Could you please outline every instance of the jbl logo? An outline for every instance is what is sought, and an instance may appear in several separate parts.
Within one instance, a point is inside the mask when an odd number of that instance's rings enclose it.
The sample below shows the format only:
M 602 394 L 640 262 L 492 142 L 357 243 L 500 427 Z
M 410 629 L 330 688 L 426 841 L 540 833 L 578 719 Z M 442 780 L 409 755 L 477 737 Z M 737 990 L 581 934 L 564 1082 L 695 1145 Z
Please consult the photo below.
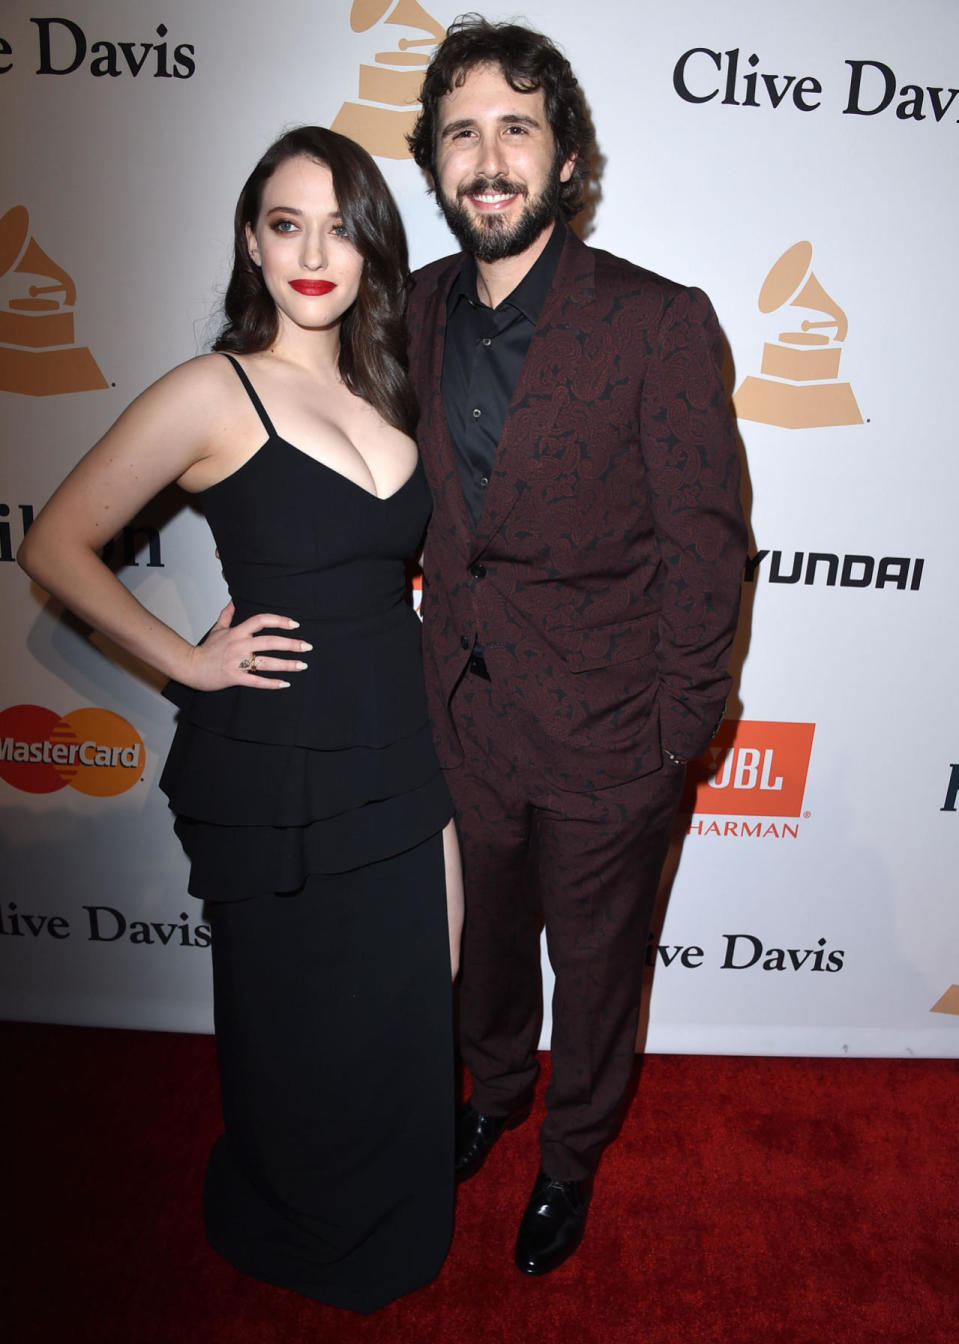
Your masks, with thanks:
M 704 756 L 689 766 L 685 808 L 692 813 L 769 816 L 799 816 L 802 811 L 805 787 L 814 733 L 815 724 L 726 720 Z
M 717 774 L 707 781 L 711 789 L 724 789 L 730 787 L 737 790 L 750 790 L 781 791 L 783 787 L 783 775 L 773 775 L 774 750 L 770 748 L 762 749 L 747 747 L 740 747 L 726 753 L 722 760 Z

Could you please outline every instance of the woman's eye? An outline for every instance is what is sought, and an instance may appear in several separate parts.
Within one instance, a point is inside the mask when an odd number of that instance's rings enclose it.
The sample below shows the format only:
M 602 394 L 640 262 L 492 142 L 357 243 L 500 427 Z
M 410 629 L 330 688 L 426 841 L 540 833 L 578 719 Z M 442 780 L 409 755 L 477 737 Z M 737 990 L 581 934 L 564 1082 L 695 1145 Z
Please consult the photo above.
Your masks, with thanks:
M 349 238 L 349 234 L 347 226 L 341 223 L 333 226 L 332 232 L 335 236 L 343 238 Z
M 291 220 L 287 219 L 280 219 L 272 222 L 271 227 L 274 232 L 285 234 L 293 232 L 296 227 L 295 223 Z

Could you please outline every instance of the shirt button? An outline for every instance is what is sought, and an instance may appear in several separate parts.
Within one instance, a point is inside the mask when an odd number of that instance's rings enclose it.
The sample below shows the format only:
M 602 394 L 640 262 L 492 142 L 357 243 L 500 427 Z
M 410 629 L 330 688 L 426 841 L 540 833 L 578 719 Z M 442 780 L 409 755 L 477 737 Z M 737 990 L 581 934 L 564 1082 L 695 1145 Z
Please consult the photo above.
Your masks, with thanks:
M 489 478 L 484 475 L 479 477 L 479 485 L 484 488 L 488 487 L 489 482 Z
M 465 651 L 470 649 L 471 645 L 470 641 L 467 635 L 462 635 L 460 640 L 461 648 Z
M 486 568 L 482 563 L 477 562 L 470 566 L 470 575 L 476 580 L 482 579 L 486 573 Z
M 476 419 L 480 418 L 482 413 L 479 408 L 474 408 L 472 411 L 472 418 Z
M 487 347 L 491 345 L 492 341 L 490 337 L 485 337 L 487 338 L 482 338 L 482 345 Z

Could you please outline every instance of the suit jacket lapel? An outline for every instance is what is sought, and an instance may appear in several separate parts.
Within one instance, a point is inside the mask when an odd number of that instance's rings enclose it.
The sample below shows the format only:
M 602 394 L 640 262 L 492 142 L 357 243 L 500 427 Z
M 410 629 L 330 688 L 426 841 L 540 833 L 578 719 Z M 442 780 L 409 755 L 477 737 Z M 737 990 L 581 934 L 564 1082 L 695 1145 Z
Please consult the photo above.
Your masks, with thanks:
M 478 557 L 529 487 L 529 476 L 538 455 L 538 436 L 551 427 L 565 404 L 551 371 L 551 337 L 572 326 L 577 327 L 581 319 L 575 311 L 592 302 L 595 296 L 595 266 L 592 252 L 569 230 L 512 399 L 496 454 L 482 512 L 470 541 L 470 559 Z M 451 464 L 453 451 L 448 429 L 444 433 Z M 436 399 L 445 426 L 441 398 Z M 440 347 L 438 369 L 442 370 L 442 351 Z
M 434 500 L 435 514 L 449 518 L 460 535 L 464 547 L 469 546 L 472 528 L 456 465 L 455 454 L 442 399 L 442 378 L 447 316 L 447 296 L 450 284 L 459 267 L 459 257 L 453 257 L 449 267 L 441 272 L 434 282 L 433 292 L 427 305 L 422 330 L 416 334 L 416 339 L 425 350 L 422 361 L 425 377 L 420 379 L 421 416 L 418 435 L 421 445 L 428 445 L 423 457 Z

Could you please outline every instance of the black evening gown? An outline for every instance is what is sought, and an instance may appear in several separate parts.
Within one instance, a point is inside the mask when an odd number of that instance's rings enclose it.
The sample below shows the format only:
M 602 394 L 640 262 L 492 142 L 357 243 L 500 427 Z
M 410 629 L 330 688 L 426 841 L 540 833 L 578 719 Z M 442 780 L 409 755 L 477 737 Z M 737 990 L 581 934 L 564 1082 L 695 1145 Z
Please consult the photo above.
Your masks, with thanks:
M 212 927 L 215 1021 L 225 1129 L 210 1157 L 203 1198 L 210 1243 L 239 1270 L 327 1303 L 367 1313 L 433 1278 L 443 1262 L 452 1231 L 452 1039 L 442 829 L 453 810 L 431 746 L 422 681 L 419 622 L 406 600 L 406 560 L 418 548 L 432 503 L 421 465 L 396 493 L 382 500 L 278 437 L 244 370 L 231 359 L 265 427 L 267 442 L 239 470 L 198 496 L 215 537 L 238 623 L 259 612 L 293 617 L 313 649 L 285 691 L 236 688 L 201 694 L 174 683 L 166 691 L 182 711 L 161 782 L 191 863 L 190 892 L 206 902 Z

